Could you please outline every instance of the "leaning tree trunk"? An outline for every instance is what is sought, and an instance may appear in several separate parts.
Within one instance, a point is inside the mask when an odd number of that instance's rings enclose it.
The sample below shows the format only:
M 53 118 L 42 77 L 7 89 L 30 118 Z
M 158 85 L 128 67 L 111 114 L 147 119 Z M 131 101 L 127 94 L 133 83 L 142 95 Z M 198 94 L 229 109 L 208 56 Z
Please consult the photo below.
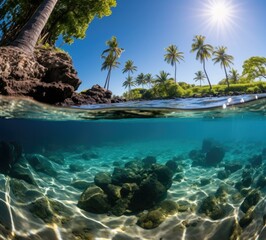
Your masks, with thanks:
M 207 73 L 205 67 L 205 61 L 203 58 L 203 67 L 206 77 L 208 81 L 209 87 L 210 85 L 210 91 L 212 89 L 212 85 L 211 84 Z
M 228 76 L 225 65 L 224 66 L 223 64 L 225 73 L 226 77 L 227 87 L 229 90 L 229 83 Z
M 24 26 L 20 32 L 17 37 L 10 45 L 13 46 L 17 47 L 21 49 L 25 52 L 30 54 L 33 53 L 35 47 L 37 43 L 38 39 L 50 16 L 58 0 L 44 0 L 29 20 Z

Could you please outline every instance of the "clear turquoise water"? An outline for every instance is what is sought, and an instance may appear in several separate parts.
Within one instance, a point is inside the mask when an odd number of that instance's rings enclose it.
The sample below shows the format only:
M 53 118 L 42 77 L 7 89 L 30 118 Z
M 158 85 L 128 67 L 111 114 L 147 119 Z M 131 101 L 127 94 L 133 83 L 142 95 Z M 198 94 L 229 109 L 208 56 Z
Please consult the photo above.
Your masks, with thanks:
M 266 239 L 266 232 L 263 218 L 266 213 L 265 188 L 259 189 L 261 196 L 260 201 L 254 207 L 251 223 L 244 227 L 235 227 L 245 214 L 239 209 L 246 196 L 235 200 L 234 196 L 241 194 L 234 187 L 235 183 L 241 181 L 242 172 L 252 156 L 261 154 L 266 145 L 265 99 L 261 96 L 250 95 L 227 98 L 188 99 L 146 102 L 135 102 L 110 106 L 106 105 L 84 106 L 72 109 L 51 107 L 20 99 L 1 99 L 0 140 L 6 142 L 15 141 L 23 147 L 23 154 L 39 154 L 45 156 L 49 154 L 59 155 L 64 159 L 64 163 L 50 162 L 57 175 L 52 176 L 39 169 L 39 171 L 26 164 L 37 183 L 37 188 L 28 184 L 24 190 L 13 189 L 12 178 L 0 173 L 0 212 L 0 239 L 170 239 Z M 113 161 L 118 162 L 122 165 L 131 160 L 144 158 L 148 156 L 155 156 L 158 163 L 163 164 L 176 157 L 183 169 L 183 178 L 180 182 L 174 180 L 166 198 L 176 202 L 189 201 L 191 210 L 167 216 L 164 222 L 152 230 L 146 230 L 136 225 L 137 215 L 124 215 L 119 217 L 107 214 L 93 214 L 79 209 L 76 205 L 83 190 L 74 187 L 74 182 L 79 181 L 91 183 L 98 172 L 103 171 L 112 173 L 114 168 Z M 190 150 L 201 149 L 202 141 L 206 139 L 213 139 L 221 144 L 225 150 L 225 156 L 221 164 L 213 167 L 193 166 L 189 154 Z M 228 189 L 226 202 L 233 209 L 221 219 L 214 220 L 198 211 L 203 199 L 216 192 L 217 188 L 224 184 Z M 41 217 L 29 210 L 32 203 L 42 197 L 62 203 L 64 207 L 53 223 L 44 221 Z M 227 163 L 239 163 L 244 167 L 223 180 L 217 178 L 217 174 Z M 252 185 L 246 191 L 255 190 L 258 177 L 265 174 L 266 169 L 264 161 L 260 166 L 252 168 Z M 89 161 L 81 157 L 83 153 L 94 154 Z M 210 183 L 204 186 L 199 183 L 202 178 L 210 179 Z M 232 238 L 234 230 L 239 238 Z M 57 220 L 61 217 L 65 217 L 64 221 Z

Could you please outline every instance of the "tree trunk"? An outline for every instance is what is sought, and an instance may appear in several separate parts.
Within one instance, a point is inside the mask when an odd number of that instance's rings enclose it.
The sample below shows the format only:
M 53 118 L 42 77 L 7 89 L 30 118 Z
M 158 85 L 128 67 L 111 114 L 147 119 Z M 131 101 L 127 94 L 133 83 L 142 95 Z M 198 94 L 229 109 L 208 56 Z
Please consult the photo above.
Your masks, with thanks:
M 176 82 L 176 61 L 175 63 L 175 84 Z
M 208 75 L 205 68 L 205 61 L 203 58 L 203 67 L 206 77 L 208 81 L 209 87 L 210 85 L 210 90 L 212 90 L 212 86 L 209 79 Z
M 17 38 L 9 45 L 14 46 L 19 48 L 22 50 L 27 53 L 32 54 L 37 43 L 38 39 L 50 16 L 58 0 L 44 0 L 29 20 L 24 26 L 21 31 L 18 35 Z
M 111 73 L 112 68 L 110 68 L 110 72 L 107 85 L 107 90 L 109 90 L 109 85 L 110 81 Z
M 227 88 L 229 89 L 229 83 L 228 76 L 225 65 L 223 65 L 224 67 L 224 69 L 226 77 Z
M 108 84 L 109 77 L 111 70 L 111 68 L 109 68 L 108 72 L 104 86 L 105 89 L 107 86 L 107 82 Z

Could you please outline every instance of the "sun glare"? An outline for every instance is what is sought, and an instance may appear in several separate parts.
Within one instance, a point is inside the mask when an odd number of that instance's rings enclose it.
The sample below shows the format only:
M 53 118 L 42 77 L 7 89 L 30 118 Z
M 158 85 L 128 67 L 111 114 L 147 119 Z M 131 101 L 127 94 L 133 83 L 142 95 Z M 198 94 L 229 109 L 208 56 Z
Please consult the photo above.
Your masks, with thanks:
M 236 20 L 238 17 L 237 15 L 239 10 L 235 4 L 232 0 L 205 0 L 202 5 L 201 12 L 201 13 L 205 27 L 212 31 L 217 31 L 218 35 L 225 34 L 236 25 Z
M 229 19 L 230 21 L 230 16 L 232 15 L 230 6 L 226 6 L 224 2 L 217 2 L 210 6 L 209 10 L 209 14 L 212 22 L 214 22 L 216 24 L 222 24 L 220 23 L 226 24 L 226 21 L 227 23 Z

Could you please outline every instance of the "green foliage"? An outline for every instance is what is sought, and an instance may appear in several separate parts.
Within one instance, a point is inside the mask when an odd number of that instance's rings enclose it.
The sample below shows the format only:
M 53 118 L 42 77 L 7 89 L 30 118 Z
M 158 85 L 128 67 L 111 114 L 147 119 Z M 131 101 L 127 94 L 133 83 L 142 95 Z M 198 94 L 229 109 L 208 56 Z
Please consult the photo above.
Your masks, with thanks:
M 244 61 L 243 67 L 243 71 L 242 75 L 246 77 L 249 81 L 253 81 L 258 78 L 265 78 L 266 80 L 266 58 L 264 57 L 254 56 Z
M 167 80 L 166 82 L 157 84 L 152 88 L 148 90 L 140 89 L 134 89 L 130 91 L 134 93 L 134 98 L 132 94 L 132 99 L 148 99 L 148 100 L 160 98 L 167 98 L 190 97 L 198 97 L 212 95 L 222 95 L 238 93 L 244 94 L 246 93 L 250 94 L 251 93 L 261 93 L 266 92 L 266 82 L 262 82 L 237 84 L 231 84 L 229 90 L 226 84 L 223 85 L 214 85 L 212 89 L 209 89 L 209 86 L 196 86 L 188 84 L 181 83 L 177 84 L 172 80 Z
M 55 7 L 48 22 L 43 30 L 40 38 L 42 43 L 49 43 L 49 45 L 54 45 L 59 36 L 61 35 L 65 43 L 72 43 L 76 39 L 80 39 L 84 38 L 87 29 L 89 25 L 95 17 L 101 18 L 105 16 L 109 16 L 111 13 L 111 7 L 116 7 L 116 0 L 64 0 L 59 0 Z M 0 41 L 1 45 L 6 45 L 15 38 L 19 31 L 32 15 L 38 7 L 42 0 L 5 0 L 0 5 Z

